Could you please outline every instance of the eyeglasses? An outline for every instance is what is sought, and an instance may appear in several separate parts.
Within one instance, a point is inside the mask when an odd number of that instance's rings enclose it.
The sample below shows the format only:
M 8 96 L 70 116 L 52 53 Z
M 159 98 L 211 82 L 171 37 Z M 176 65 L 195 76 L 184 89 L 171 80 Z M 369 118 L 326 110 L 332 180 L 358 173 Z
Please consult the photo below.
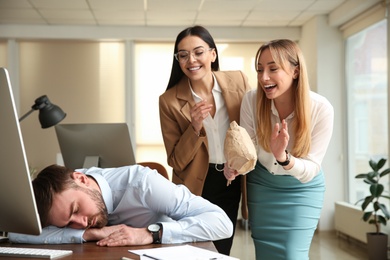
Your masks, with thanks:
M 179 63 L 186 63 L 189 59 L 191 54 L 195 60 L 199 60 L 203 59 L 204 55 L 206 51 L 210 51 L 214 49 L 215 48 L 211 48 L 205 49 L 204 47 L 200 47 L 192 51 L 185 51 L 183 50 L 178 52 L 174 54 L 174 56 Z

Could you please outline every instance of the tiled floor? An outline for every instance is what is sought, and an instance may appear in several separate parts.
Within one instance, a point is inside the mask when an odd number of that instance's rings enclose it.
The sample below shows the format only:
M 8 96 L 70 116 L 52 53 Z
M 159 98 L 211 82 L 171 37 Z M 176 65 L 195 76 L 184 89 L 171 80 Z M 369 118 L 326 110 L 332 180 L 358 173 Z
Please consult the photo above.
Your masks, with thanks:
M 367 260 L 368 258 L 366 251 L 366 245 L 353 241 L 349 241 L 346 239 L 338 237 L 334 231 L 324 231 L 322 232 L 316 232 L 315 236 L 314 236 L 309 255 L 311 260 Z M 239 258 L 241 260 L 255 260 L 254 246 L 250 234 L 250 230 L 246 230 L 239 225 L 237 225 L 236 234 L 233 243 L 233 247 L 231 251 L 231 256 Z

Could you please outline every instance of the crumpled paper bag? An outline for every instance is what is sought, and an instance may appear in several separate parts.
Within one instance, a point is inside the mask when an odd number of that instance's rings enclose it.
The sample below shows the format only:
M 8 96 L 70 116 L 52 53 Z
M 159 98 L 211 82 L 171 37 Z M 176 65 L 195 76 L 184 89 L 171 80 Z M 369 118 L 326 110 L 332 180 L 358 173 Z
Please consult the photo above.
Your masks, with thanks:
M 246 129 L 240 126 L 234 121 L 232 121 L 227 131 L 226 136 L 224 143 L 224 154 L 230 168 L 236 170 L 240 174 L 245 174 L 254 169 L 256 164 L 257 159 L 257 155 L 255 147 Z

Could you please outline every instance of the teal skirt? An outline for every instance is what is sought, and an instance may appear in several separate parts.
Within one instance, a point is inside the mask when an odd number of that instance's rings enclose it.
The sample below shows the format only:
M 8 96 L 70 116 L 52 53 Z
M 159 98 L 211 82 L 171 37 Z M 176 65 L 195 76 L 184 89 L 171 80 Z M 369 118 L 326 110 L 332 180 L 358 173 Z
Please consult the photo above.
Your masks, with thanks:
M 273 175 L 264 167 L 258 162 L 254 170 L 247 175 L 247 183 L 249 220 L 249 224 L 255 248 L 256 256 L 256 260 L 302 260 L 309 259 L 309 251 L 314 232 L 317 226 L 323 204 L 325 185 L 324 177 L 322 171 L 308 183 L 302 183 L 292 176 L 286 175 Z

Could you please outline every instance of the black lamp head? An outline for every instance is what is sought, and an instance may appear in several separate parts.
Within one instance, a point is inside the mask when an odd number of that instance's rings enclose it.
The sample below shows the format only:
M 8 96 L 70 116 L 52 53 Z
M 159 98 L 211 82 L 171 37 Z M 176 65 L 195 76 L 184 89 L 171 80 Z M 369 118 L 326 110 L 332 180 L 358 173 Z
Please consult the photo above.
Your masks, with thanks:
M 66 113 L 64 113 L 62 109 L 56 105 L 52 104 L 46 95 L 43 95 L 35 100 L 35 104 L 32 107 L 32 109 L 37 110 L 39 110 L 39 120 L 42 128 L 48 128 L 57 124 L 61 121 L 66 117 Z

